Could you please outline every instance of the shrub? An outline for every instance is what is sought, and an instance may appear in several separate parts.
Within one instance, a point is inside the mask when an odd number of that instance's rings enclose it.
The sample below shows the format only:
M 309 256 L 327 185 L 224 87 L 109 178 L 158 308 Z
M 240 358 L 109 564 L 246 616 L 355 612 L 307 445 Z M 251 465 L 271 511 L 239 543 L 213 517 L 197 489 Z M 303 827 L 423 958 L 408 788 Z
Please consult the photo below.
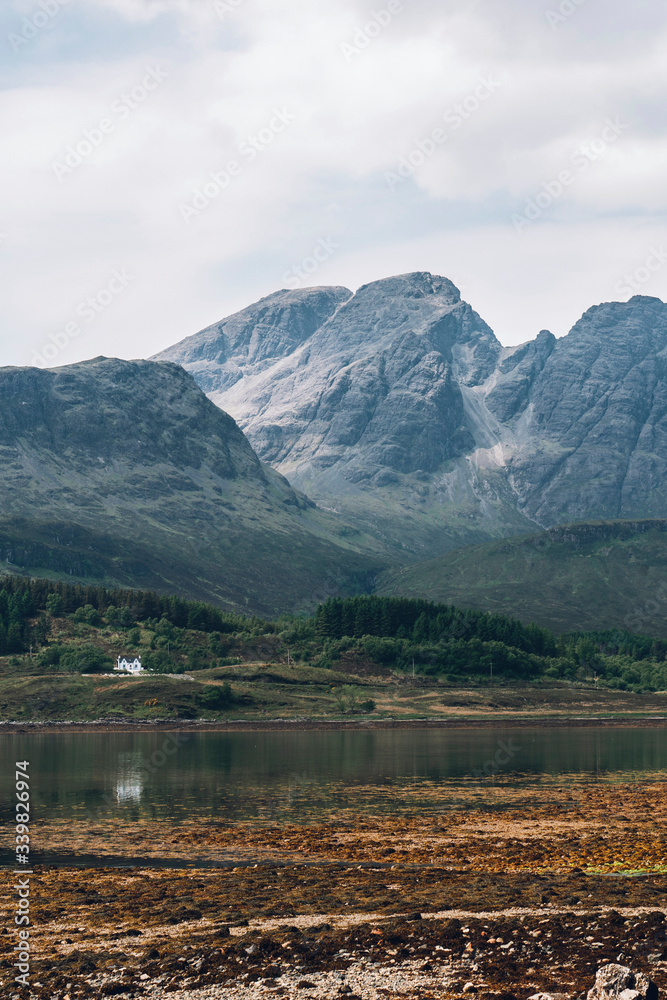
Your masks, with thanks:
M 53 593 L 48 596 L 46 600 L 46 611 L 54 617 L 59 617 L 62 615 L 64 608 L 64 602 L 62 597 L 58 593 Z
M 342 687 L 335 690 L 336 698 L 339 709 L 341 713 L 351 712 L 355 711 L 358 706 L 358 690 L 352 685 L 343 685 Z
M 227 681 L 220 685 L 207 685 L 205 689 L 199 694 L 198 701 L 201 708 L 214 711 L 229 708 L 235 699 L 231 687 Z
M 196 670 L 205 669 L 208 665 L 207 661 L 202 653 L 199 649 L 194 649 L 188 654 L 187 661 L 187 666 L 188 670 Z
M 91 645 L 67 649 L 63 647 L 59 657 L 58 666 L 60 670 L 68 672 L 103 673 L 113 670 L 114 662 L 103 650 Z
M 178 670 L 176 665 L 166 651 L 162 650 L 157 650 L 145 654 L 142 658 L 142 665 L 147 670 L 158 673 L 172 673 L 183 672 Z
M 67 647 L 57 644 L 44 648 L 39 654 L 37 661 L 40 666 L 58 666 L 62 655 L 66 651 Z
M 41 666 L 53 667 L 64 672 L 110 672 L 114 666 L 113 661 L 103 650 L 91 645 L 76 647 L 55 644 L 44 649 L 39 653 L 38 662 Z
M 128 607 L 123 607 L 118 617 L 119 624 L 124 627 L 129 628 L 136 624 L 136 619 Z
M 83 607 L 78 607 L 73 616 L 76 622 L 88 624 L 92 626 L 96 626 L 100 625 L 102 620 L 100 614 L 93 606 L 88 604 Z

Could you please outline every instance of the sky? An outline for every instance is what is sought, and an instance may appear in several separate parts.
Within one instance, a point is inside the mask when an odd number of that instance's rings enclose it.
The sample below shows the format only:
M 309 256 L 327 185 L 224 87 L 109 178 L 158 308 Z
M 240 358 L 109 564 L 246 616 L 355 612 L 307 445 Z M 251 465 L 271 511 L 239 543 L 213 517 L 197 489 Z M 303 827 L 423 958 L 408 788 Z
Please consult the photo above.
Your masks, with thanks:
M 56 366 L 97 356 L 147 357 L 279 288 L 362 284 L 401 272 L 428 271 L 449 277 L 506 346 L 533 339 L 542 328 L 563 337 L 589 306 L 638 294 L 667 298 L 667 6 L 656 0 L 382 0 L 54 0 L 5 0 L 0 11 L 0 161 L 3 179 L 0 206 L 0 365 Z

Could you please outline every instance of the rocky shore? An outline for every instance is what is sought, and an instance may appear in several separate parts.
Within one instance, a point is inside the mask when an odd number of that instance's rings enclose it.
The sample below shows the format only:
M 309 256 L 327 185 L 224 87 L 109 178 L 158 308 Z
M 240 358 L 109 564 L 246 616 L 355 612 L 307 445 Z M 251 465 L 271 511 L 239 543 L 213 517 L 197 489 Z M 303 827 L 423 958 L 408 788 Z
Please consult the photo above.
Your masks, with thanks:
M 413 800 L 387 801 L 383 812 L 340 811 L 316 822 L 222 821 L 215 817 L 177 824 L 144 817 L 132 822 L 112 818 L 35 825 L 38 850 L 66 850 L 74 861 L 87 852 L 98 857 L 96 869 L 37 865 L 33 880 L 31 989 L 25 996 L 47 1000 L 107 997 L 193 999 L 279 996 L 313 998 L 452 998 L 470 994 L 502 1000 L 525 1000 L 539 992 L 584 1000 L 600 967 L 620 962 L 667 990 L 667 787 L 638 782 L 521 788 L 497 778 L 456 798 L 442 790 L 432 802 L 419 787 Z M 176 868 L 110 868 L 103 858 L 124 853 L 159 859 L 173 855 Z M 7 957 L 12 946 L 13 874 L 4 870 L 2 905 Z M 10 959 L 0 961 L 3 996 L 13 996 Z M 360 803 L 370 790 L 359 788 Z
M 667 716 L 662 714 L 591 714 L 584 716 L 556 715 L 550 716 L 542 712 L 523 716 L 517 713 L 494 712 L 485 718 L 468 711 L 459 710 L 450 718 L 398 719 L 384 718 L 371 718 L 340 720 L 314 719 L 257 719 L 221 721 L 170 719 L 134 720 L 100 719 L 93 721 L 0 721 L 0 732 L 17 734 L 42 732 L 61 733 L 182 732 L 313 731 L 464 729 L 531 728 L 538 724 L 542 728 L 663 728 L 667 727 Z
M 333 870 L 325 866 L 282 869 L 260 866 L 235 872 L 96 871 L 94 881 L 86 871 L 44 871 L 38 875 L 40 906 L 37 916 L 31 995 L 43 1000 L 82 997 L 211 998 L 293 996 L 322 1000 L 335 996 L 380 1000 L 386 998 L 454 998 L 469 993 L 501 1000 L 522 1000 L 538 992 L 584 998 L 600 966 L 625 961 L 667 989 L 667 939 L 665 913 L 652 902 L 665 890 L 661 880 L 635 879 L 625 901 L 640 905 L 609 907 L 605 880 L 575 875 L 561 879 L 463 878 L 439 872 Z M 424 899 L 423 883 L 437 883 L 443 899 L 470 901 L 470 908 L 432 912 L 408 909 Z M 405 908 L 403 912 L 362 909 L 388 887 L 396 887 Z M 576 887 L 588 890 L 585 906 L 562 907 L 559 901 Z M 548 884 L 558 902 L 536 907 L 523 905 Z M 499 900 L 515 897 L 517 905 L 499 909 Z M 316 913 L 319 900 L 339 904 Z M 250 916 L 262 909 L 274 916 Z

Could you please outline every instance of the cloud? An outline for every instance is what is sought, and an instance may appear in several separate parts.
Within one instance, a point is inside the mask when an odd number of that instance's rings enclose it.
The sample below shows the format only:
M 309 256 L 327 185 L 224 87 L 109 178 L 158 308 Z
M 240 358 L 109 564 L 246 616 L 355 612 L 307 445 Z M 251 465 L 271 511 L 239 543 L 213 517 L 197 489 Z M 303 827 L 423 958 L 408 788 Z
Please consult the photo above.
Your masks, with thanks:
M 545 14 L 559 5 L 508 0 L 436 3 L 415 0 L 389 10 L 388 3 L 235 0 L 223 8 L 207 0 L 74 0 L 11 57 L 12 80 L 0 93 L 4 126 L 0 141 L 6 199 L 0 221 L 4 308 L 0 338 L 4 363 L 23 363 L 69 321 L 82 299 L 104 288 L 115 268 L 128 268 L 137 278 L 58 356 L 63 362 L 97 354 L 148 355 L 272 290 L 325 239 L 337 244 L 312 279 L 354 287 L 392 272 L 425 269 L 448 274 L 507 343 L 523 341 L 548 324 L 559 334 L 594 300 L 612 296 L 625 267 L 641 263 L 659 234 L 665 207 L 665 114 L 667 14 L 653 5 L 587 0 L 560 26 L 551 28 Z M 566 168 L 575 179 L 521 234 L 511 218 Z M 602 135 L 608 118 L 628 124 L 583 170 L 571 159 Z M 2 30 L 12 31 L 39 8 L 15 1 L 2 20 Z M 104 119 L 112 125 L 69 172 L 53 166 L 97 137 Z M 167 75 L 139 101 L 143 80 L 153 70 Z M 667 292 L 663 272 L 657 272 L 649 294 Z M 496 81 L 487 97 L 478 97 L 483 80 Z M 203 205 L 185 221 L 183 206 Z M 387 181 L 407 161 L 396 184 Z M 433 143 L 436 128 L 446 139 Z
M 173 13 L 182 14 L 190 17 L 197 12 L 198 7 L 212 6 L 206 0 L 202 0 L 198 3 L 191 0 L 97 0 L 99 5 L 107 8 L 130 22 L 139 21 L 143 22 L 150 21 L 166 13 Z

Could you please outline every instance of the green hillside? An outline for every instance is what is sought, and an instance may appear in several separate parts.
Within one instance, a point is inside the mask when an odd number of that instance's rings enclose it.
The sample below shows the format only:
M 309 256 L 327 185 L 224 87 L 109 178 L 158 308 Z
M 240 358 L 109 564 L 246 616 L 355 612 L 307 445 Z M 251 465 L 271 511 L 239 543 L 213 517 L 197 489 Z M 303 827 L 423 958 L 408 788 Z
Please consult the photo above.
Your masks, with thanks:
M 514 616 L 524 622 L 533 622 L 557 632 L 618 629 L 667 638 L 667 521 L 663 520 L 621 521 L 592 521 L 554 528 L 548 531 L 459 549 L 436 559 L 385 572 L 378 578 L 377 594 L 419 598 Z
M 259 461 L 235 422 L 208 399 L 184 370 L 173 364 L 99 359 L 47 371 L 30 368 L 0 368 L 0 571 L 116 587 L 132 587 L 212 601 L 233 610 L 274 616 L 284 611 L 311 610 L 329 595 L 364 591 L 377 571 L 388 564 L 363 545 L 366 540 L 291 488 L 287 480 Z
M 402 598 L 361 597 L 328 599 L 310 618 L 286 615 L 274 620 L 242 616 L 207 604 L 149 592 L 88 587 L 14 577 L 0 579 L 0 721 L 203 719 L 312 717 L 329 718 L 352 714 L 373 714 L 379 717 L 437 717 L 461 706 L 483 710 L 501 706 L 526 710 L 614 710 L 614 696 L 619 693 L 638 696 L 667 691 L 667 642 L 616 631 L 555 636 L 551 631 L 498 615 Z M 140 655 L 146 672 L 134 678 L 114 674 L 115 657 Z M 644 710 L 645 703 L 626 704 L 618 711 Z

